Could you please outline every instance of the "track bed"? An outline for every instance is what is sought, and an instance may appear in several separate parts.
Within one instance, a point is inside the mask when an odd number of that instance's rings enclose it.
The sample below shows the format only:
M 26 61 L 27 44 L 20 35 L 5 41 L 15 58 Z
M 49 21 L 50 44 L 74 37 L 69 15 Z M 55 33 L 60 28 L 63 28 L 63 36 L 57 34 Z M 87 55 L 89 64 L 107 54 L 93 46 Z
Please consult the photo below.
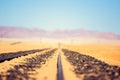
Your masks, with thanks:
M 78 77 L 83 77 L 83 80 L 120 80 L 120 67 L 112 65 L 110 65 L 93 57 L 86 55 L 81 54 L 77 52 L 71 51 L 66 49 L 62 49 L 62 52 L 63 50 L 65 56 L 66 56 L 68 61 L 74 66 L 74 71 Z
M 31 54 L 32 56 L 29 56 L 30 54 L 28 55 L 29 57 L 24 59 L 24 61 L 17 65 L 14 65 L 14 67 L 10 69 L 9 69 L 4 73 L 5 72 L 0 73 L 0 80 L 35 80 L 37 79 L 33 76 L 37 74 L 36 69 L 41 68 L 42 65 L 45 64 L 48 58 L 53 55 L 56 50 L 57 49 L 52 49 L 52 50 L 45 52 L 42 54 L 37 53 L 33 54 Z

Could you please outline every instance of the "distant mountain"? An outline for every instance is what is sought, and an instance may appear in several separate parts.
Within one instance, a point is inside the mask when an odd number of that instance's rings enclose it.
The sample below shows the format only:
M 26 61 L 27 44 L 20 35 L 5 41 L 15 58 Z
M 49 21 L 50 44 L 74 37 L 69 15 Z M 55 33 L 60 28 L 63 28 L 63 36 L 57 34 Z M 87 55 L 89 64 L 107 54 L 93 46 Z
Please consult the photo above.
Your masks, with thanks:
M 83 38 L 88 37 L 92 38 L 96 38 L 109 39 L 120 40 L 120 35 L 116 34 L 112 32 L 100 32 L 88 30 L 79 29 L 77 30 L 61 30 L 47 31 L 40 29 L 32 29 L 20 27 L 8 27 L 0 26 L 0 38 L 25 38 L 36 37 L 40 37 L 55 38 L 60 38 L 71 37 L 75 37 L 79 38 L 77 37 Z
M 46 34 L 46 31 L 38 29 L 33 29 L 18 27 L 1 27 L 0 25 L 0 37 L 11 38 L 21 38 L 32 37 L 36 37 L 40 36 L 41 37 L 45 32 Z

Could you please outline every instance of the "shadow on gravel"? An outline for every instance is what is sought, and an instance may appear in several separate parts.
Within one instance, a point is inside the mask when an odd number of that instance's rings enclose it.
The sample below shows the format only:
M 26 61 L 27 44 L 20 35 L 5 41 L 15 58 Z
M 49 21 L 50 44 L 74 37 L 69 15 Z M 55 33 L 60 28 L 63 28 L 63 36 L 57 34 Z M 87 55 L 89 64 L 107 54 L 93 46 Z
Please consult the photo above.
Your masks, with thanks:
M 74 71 L 79 78 L 81 75 L 84 75 L 83 80 L 120 80 L 120 67 L 114 65 L 110 65 L 95 58 L 90 56 L 81 54 L 77 52 L 71 51 L 66 49 L 62 49 L 62 52 L 63 50 L 65 56 L 66 56 L 68 61 L 75 67 L 74 70 Z
M 53 49 L 53 50 L 46 52 L 43 54 L 36 55 L 35 57 L 30 58 L 26 58 L 24 63 L 22 63 L 19 65 L 15 65 L 14 68 L 13 68 L 9 70 L 5 73 L 4 74 L 0 74 L 0 80 L 35 80 L 37 79 L 33 76 L 38 74 L 36 70 L 37 69 L 41 67 L 43 63 L 44 64 L 45 64 L 48 58 L 54 54 L 54 51 L 56 51 L 56 49 Z

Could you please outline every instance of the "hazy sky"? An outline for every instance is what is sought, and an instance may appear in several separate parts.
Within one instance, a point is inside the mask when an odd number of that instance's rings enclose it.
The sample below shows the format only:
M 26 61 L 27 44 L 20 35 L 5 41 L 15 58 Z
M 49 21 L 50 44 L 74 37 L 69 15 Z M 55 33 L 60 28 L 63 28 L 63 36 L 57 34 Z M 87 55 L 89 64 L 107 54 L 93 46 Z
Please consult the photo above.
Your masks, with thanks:
M 120 34 L 120 0 L 0 0 L 0 25 L 3 26 L 14 26 L 21 27 L 40 28 L 48 30 L 61 29 L 85 29 L 101 31 L 111 31 Z

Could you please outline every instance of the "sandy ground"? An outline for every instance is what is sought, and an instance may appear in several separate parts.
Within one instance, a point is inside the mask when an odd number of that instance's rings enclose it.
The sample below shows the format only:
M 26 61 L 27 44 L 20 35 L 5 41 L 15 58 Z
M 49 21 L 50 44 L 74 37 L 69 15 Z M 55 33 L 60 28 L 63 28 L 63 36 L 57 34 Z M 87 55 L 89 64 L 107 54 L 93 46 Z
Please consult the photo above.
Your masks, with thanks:
M 100 60 L 105 61 L 105 62 L 113 65 L 117 65 L 120 66 L 120 44 L 63 44 L 62 46 L 63 48 L 67 48 L 67 49 L 79 52 L 83 54 L 89 55 L 94 57 Z
M 57 72 L 57 67 L 56 69 L 57 61 L 58 51 L 56 51 L 54 55 L 50 58 L 49 58 L 45 64 L 46 65 L 44 65 L 40 68 L 36 70 L 38 73 L 36 76 L 33 77 L 36 77 L 37 80 L 56 80 L 57 78 L 57 74 L 56 76 Z
M 39 75 L 33 76 L 36 77 L 37 80 L 56 80 L 57 78 L 57 61 L 58 55 L 60 52 L 62 64 L 63 70 L 64 80 L 80 80 L 80 78 L 77 77 L 72 70 L 73 70 L 73 66 L 66 60 L 66 58 L 61 50 L 62 49 L 60 49 L 56 51 L 54 55 L 55 56 L 53 56 L 47 61 L 45 65 L 42 66 L 42 68 L 36 70 L 38 74 Z M 81 79 L 82 80 L 82 77 Z
M 81 53 L 84 54 L 92 56 L 98 59 L 106 62 L 113 65 L 117 65 L 120 66 L 120 44 L 61 44 L 61 48 L 67 48 L 67 49 L 76 51 Z M 61 54 L 63 70 L 64 78 L 64 80 L 82 80 L 82 77 L 78 79 L 72 70 L 73 70 L 73 66 L 67 61 L 65 56 L 64 56 L 62 51 L 61 50 L 57 50 L 53 56 L 51 57 L 53 58 L 49 58 L 47 62 L 39 69 L 37 69 L 38 74 L 35 76 L 37 79 L 38 80 L 56 80 L 57 76 L 57 58 L 59 53 Z M 17 41 L 10 41 L 6 40 L 8 41 L 0 41 L 0 53 L 14 52 L 18 51 L 22 51 L 35 49 L 50 48 L 54 48 L 58 47 L 58 44 L 56 43 L 50 43 L 44 42 L 40 43 L 42 42 L 32 41 L 27 42 L 25 41 L 20 41 L 20 43 L 16 44 L 13 43 L 19 42 Z M 0 68 L 0 72 L 4 71 L 2 72 L 4 72 L 11 68 L 12 68 L 13 65 L 21 64 L 19 63 L 22 62 L 26 57 L 30 57 L 31 56 L 27 56 L 25 57 L 17 58 L 10 61 L 11 62 L 7 61 L 6 61 L 2 63 L 0 63 L 0 66 L 3 66 L 1 67 Z M 15 45 L 12 45 L 10 44 L 14 44 Z
M 17 41 L 9 40 L 11 41 L 6 40 L 8 41 L 0 41 L 0 53 L 14 52 L 19 51 L 31 50 L 36 49 L 50 48 L 52 48 L 56 47 L 56 44 L 49 43 L 43 42 L 42 43 L 37 41 L 27 41 L 29 42 L 25 41 Z M 16 42 L 21 42 L 19 43 Z M 17 44 L 16 44 L 13 43 L 17 43 Z M 15 44 L 14 45 L 13 45 L 11 44 Z
M 37 80 L 56 80 L 57 78 L 57 62 L 58 54 L 61 53 L 62 61 L 63 69 L 64 79 L 67 80 L 73 80 L 73 79 L 77 80 L 77 78 L 73 71 L 72 70 L 72 64 L 71 66 L 69 62 L 67 62 L 67 61 L 61 50 L 57 50 L 55 54 L 51 57 L 53 58 L 49 58 L 45 65 L 44 65 L 39 69 L 36 70 L 38 74 L 36 76 L 34 74 L 34 77 L 36 77 Z M 11 44 L 11 43 L 15 43 L 17 41 L 3 41 L 1 42 L 0 43 L 1 47 L 0 48 L 0 53 L 8 52 L 12 52 L 21 51 L 34 49 L 47 48 L 51 48 L 58 47 L 58 45 L 56 44 L 52 44 L 33 42 L 22 42 L 18 44 L 12 45 Z M 14 65 L 18 65 L 23 62 L 24 62 L 24 59 L 27 58 L 34 56 L 36 54 L 31 54 L 31 55 L 23 57 L 17 58 L 14 59 L 10 61 L 6 61 L 0 64 L 3 67 L 0 67 L 0 71 L 1 70 L 0 72 L 3 72 L 5 73 L 8 69 L 13 68 Z
M 44 51 L 35 53 L 36 54 L 30 54 L 26 56 L 22 56 L 18 58 L 15 58 L 9 61 L 7 61 L 0 63 L 0 74 L 3 73 L 4 73 L 8 70 L 11 69 L 16 65 L 18 65 L 24 63 L 25 59 L 28 58 L 34 57 L 35 55 L 40 54 L 44 54 L 42 53 L 49 51 L 47 50 Z
M 64 53 L 60 50 L 61 55 L 61 59 L 63 68 L 64 80 L 82 80 L 82 78 L 78 78 L 74 73 L 73 70 L 73 66 L 69 63 L 64 55 Z

